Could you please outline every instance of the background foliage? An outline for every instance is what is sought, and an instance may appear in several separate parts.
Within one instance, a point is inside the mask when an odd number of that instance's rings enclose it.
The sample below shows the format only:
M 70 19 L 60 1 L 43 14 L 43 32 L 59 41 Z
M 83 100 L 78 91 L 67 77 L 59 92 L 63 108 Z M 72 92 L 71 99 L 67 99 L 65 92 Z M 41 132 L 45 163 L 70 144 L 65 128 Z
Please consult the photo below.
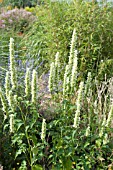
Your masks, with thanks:
M 37 7 L 37 11 L 36 13 L 38 17 L 37 22 L 34 23 L 28 34 L 23 41 L 27 48 L 27 53 L 30 53 L 31 57 L 35 58 L 38 64 L 45 60 L 44 67 L 48 68 L 48 61 L 53 61 L 56 52 L 59 51 L 61 56 L 61 61 L 63 65 L 67 62 L 69 53 L 69 46 L 70 46 L 69 42 L 71 38 L 72 31 L 75 27 L 78 36 L 77 41 L 77 48 L 79 51 L 79 67 L 81 71 L 81 77 L 83 77 L 82 73 L 85 73 L 85 77 L 88 71 L 92 71 L 93 73 L 98 74 L 98 72 L 101 68 L 101 60 L 106 63 L 107 59 L 111 59 L 110 62 L 112 62 L 112 57 L 113 53 L 112 48 L 113 44 L 112 43 L 112 19 L 113 15 L 110 6 L 101 7 L 96 4 L 82 2 L 82 3 L 74 1 L 76 2 L 70 4 L 66 3 L 51 2 L 50 4 L 45 4 Z M 108 69 L 110 68 L 108 65 Z

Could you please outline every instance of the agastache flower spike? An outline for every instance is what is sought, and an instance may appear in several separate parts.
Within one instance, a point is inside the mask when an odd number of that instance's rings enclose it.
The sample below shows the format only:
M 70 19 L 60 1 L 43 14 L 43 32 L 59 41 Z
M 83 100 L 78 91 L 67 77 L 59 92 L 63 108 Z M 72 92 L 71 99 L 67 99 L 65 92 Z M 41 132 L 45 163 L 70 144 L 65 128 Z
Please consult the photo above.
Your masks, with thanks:
M 10 87 L 10 79 L 9 72 L 6 72 L 5 83 L 5 91 L 7 99 L 8 99 L 9 95 Z
M 69 69 L 69 65 L 66 65 L 66 67 L 64 75 L 63 88 L 63 96 L 65 96 L 67 91 L 67 81 Z
M 73 127 L 77 128 L 79 123 L 80 113 L 81 103 L 82 93 L 84 85 L 84 84 L 85 83 L 81 82 L 79 87 L 77 101 L 76 103 L 77 109 L 75 114 L 74 123 Z
M 85 95 L 89 95 L 90 94 L 91 81 L 92 80 L 91 76 L 91 72 L 88 72 L 87 80 L 85 86 L 85 93 L 84 91 Z M 88 93 L 89 91 L 89 94 Z
M 14 56 L 14 39 L 12 38 L 10 38 L 9 53 L 10 51 L 10 64 L 9 68 L 10 70 L 11 80 L 12 88 L 15 89 L 17 85 L 16 71 L 15 63 Z
M 60 66 L 59 62 L 60 64 L 59 59 L 59 52 L 57 52 L 55 58 L 55 68 L 53 69 L 55 69 L 54 73 L 55 71 L 54 75 L 55 73 L 55 78 L 53 84 L 54 82 L 54 87 L 57 92 L 58 92 L 59 87 L 58 83 L 59 85 L 59 66 Z
M 58 67 L 59 65 L 59 52 L 57 52 L 55 58 L 55 66 Z
M 42 126 L 41 136 L 41 140 L 44 141 L 45 140 L 46 132 L 46 121 L 47 120 L 43 119 Z
M 10 116 L 10 133 L 13 133 L 14 131 L 14 115 L 12 113 Z
M 31 90 L 30 83 L 30 70 L 31 69 L 27 68 L 25 78 L 25 95 L 28 97 L 30 94 L 30 88 Z
M 73 61 L 75 48 L 77 39 L 76 30 L 74 28 L 71 42 L 70 49 L 69 62 L 69 64 L 71 69 L 72 69 Z
M 37 80 L 36 82 L 37 78 L 37 75 L 36 70 L 33 70 L 32 77 L 31 90 L 32 100 L 31 98 L 33 104 L 34 103 L 35 105 L 36 101 L 37 89 Z
M 9 92 L 8 103 L 12 111 L 14 111 L 14 103 L 15 105 L 12 93 L 11 89 Z
M 90 134 L 90 126 L 89 124 L 86 130 L 85 135 L 87 138 Z
M 0 96 L 2 104 L 2 107 L 4 108 L 2 108 L 4 112 L 7 112 L 7 105 L 6 100 L 2 91 L 1 86 L 0 88 Z
M 53 90 L 54 82 L 53 84 L 55 76 L 55 72 L 54 68 L 55 70 L 55 66 L 54 62 L 52 62 L 50 68 L 49 82 L 48 83 L 49 91 L 52 92 Z
M 72 92 L 74 90 L 76 82 L 77 76 L 77 50 L 75 50 L 75 55 L 73 61 L 72 73 L 71 78 L 71 86 Z
M 103 144 L 106 145 L 108 142 L 109 144 L 108 134 L 106 132 L 103 140 Z
M 14 101 L 15 105 L 17 105 L 18 97 L 17 95 L 14 95 Z

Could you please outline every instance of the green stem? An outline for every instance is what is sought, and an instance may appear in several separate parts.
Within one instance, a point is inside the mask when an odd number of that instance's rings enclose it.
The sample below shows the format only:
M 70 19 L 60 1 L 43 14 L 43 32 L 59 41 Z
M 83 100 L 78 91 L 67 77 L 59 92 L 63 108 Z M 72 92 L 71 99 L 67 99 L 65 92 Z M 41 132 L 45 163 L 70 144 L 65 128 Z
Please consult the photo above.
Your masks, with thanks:
M 30 166 L 31 168 L 31 164 L 32 156 L 31 147 L 29 139 L 29 136 L 27 130 L 25 130 L 25 134 L 29 148 L 30 160 L 30 162 L 28 158 L 27 159 Z M 26 129 L 26 115 L 25 117 L 23 116 L 24 114 L 22 111 L 21 107 L 19 107 L 20 111 L 21 111 L 21 115 L 24 125 L 24 129 Z M 26 156 L 27 158 L 27 155 Z

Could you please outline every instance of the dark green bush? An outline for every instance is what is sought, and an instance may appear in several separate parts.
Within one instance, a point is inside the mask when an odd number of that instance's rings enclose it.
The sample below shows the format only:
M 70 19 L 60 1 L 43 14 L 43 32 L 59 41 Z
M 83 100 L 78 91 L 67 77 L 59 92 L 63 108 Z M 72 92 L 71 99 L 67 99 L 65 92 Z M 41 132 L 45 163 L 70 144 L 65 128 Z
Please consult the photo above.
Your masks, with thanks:
M 36 6 L 37 4 L 37 0 L 4 0 L 3 3 L 5 6 L 19 7 L 19 8 L 27 6 L 31 7 L 32 6 Z

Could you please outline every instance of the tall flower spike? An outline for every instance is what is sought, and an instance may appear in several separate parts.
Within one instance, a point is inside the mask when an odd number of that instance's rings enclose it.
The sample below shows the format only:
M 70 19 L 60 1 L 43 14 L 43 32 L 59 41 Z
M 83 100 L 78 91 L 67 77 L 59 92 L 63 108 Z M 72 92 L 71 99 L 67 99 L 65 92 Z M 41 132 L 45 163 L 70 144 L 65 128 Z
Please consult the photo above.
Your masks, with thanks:
M 30 93 L 30 88 L 31 90 L 30 83 L 30 70 L 31 69 L 27 68 L 25 78 L 25 93 L 26 97 L 29 97 Z
M 14 131 L 14 115 L 12 113 L 10 116 L 10 133 L 13 133 Z
M 103 135 L 106 123 L 106 115 L 104 113 L 103 120 L 99 134 L 100 137 L 104 136 Z
M 86 130 L 85 135 L 87 138 L 90 134 L 90 126 L 89 124 Z
M 15 105 L 14 99 L 13 96 L 11 89 L 9 92 L 8 103 L 12 111 L 14 111 Z
M 79 124 L 80 113 L 81 105 L 82 92 L 83 90 L 84 84 L 85 83 L 81 82 L 79 87 L 77 101 L 76 103 L 77 109 L 75 114 L 74 123 L 73 127 L 77 128 Z
M 54 75 L 55 73 L 55 78 L 53 84 L 54 84 L 54 88 L 58 93 L 59 85 L 59 69 L 60 65 L 59 58 L 59 52 L 57 52 L 55 58 L 55 68 L 53 69 L 55 69 L 54 73 L 55 71 Z
M 58 67 L 59 65 L 59 52 L 57 52 L 55 58 L 55 66 Z
M 47 120 L 43 119 L 42 126 L 41 136 L 41 140 L 44 141 L 45 140 L 46 132 L 46 121 Z
M 73 62 L 72 72 L 71 77 L 71 90 L 73 91 L 75 87 L 77 76 L 77 50 L 75 50 Z
M 94 114 L 97 115 L 98 115 L 98 104 L 96 99 L 93 105 L 94 109 Z
M 73 61 L 75 48 L 77 40 L 76 30 L 74 28 L 71 42 L 70 49 L 69 62 L 69 64 L 71 69 L 72 69 Z
M 5 91 L 7 99 L 8 99 L 9 95 L 10 87 L 10 79 L 9 72 L 6 72 L 5 83 Z
M 52 92 L 53 91 L 54 83 L 55 76 L 55 72 L 54 68 L 55 70 L 55 66 L 54 62 L 52 62 L 50 68 L 49 82 L 48 83 L 49 91 Z
M 0 88 L 0 99 L 1 97 L 2 107 L 4 108 L 2 108 L 5 113 L 7 113 L 7 105 L 6 100 L 2 91 L 1 86 Z
M 88 72 L 87 80 L 85 86 L 85 93 L 84 91 L 85 95 L 90 95 L 90 90 L 92 77 L 91 76 L 91 72 Z M 88 94 L 88 92 L 89 92 L 89 93 Z
M 67 92 L 67 81 L 69 69 L 69 65 L 66 65 L 66 67 L 64 75 L 63 88 L 63 96 L 65 96 Z
M 110 110 L 110 111 L 108 115 L 107 122 L 106 123 L 106 127 L 110 127 L 109 126 L 111 122 L 111 120 L 113 116 L 113 103 Z
M 32 100 L 31 98 L 33 104 L 34 103 L 35 104 L 36 103 L 37 89 L 37 80 L 36 82 L 37 78 L 37 75 L 36 70 L 33 70 L 32 77 L 31 90 Z
M 14 95 L 14 101 L 15 105 L 17 105 L 18 97 L 17 95 Z
M 108 142 L 109 144 L 108 134 L 106 132 L 103 139 L 103 143 L 105 146 Z
M 10 70 L 11 80 L 12 88 L 15 89 L 17 85 L 17 81 L 16 72 L 15 62 L 14 55 L 14 39 L 12 38 L 10 38 L 9 53 L 10 51 L 10 64 L 9 68 Z

